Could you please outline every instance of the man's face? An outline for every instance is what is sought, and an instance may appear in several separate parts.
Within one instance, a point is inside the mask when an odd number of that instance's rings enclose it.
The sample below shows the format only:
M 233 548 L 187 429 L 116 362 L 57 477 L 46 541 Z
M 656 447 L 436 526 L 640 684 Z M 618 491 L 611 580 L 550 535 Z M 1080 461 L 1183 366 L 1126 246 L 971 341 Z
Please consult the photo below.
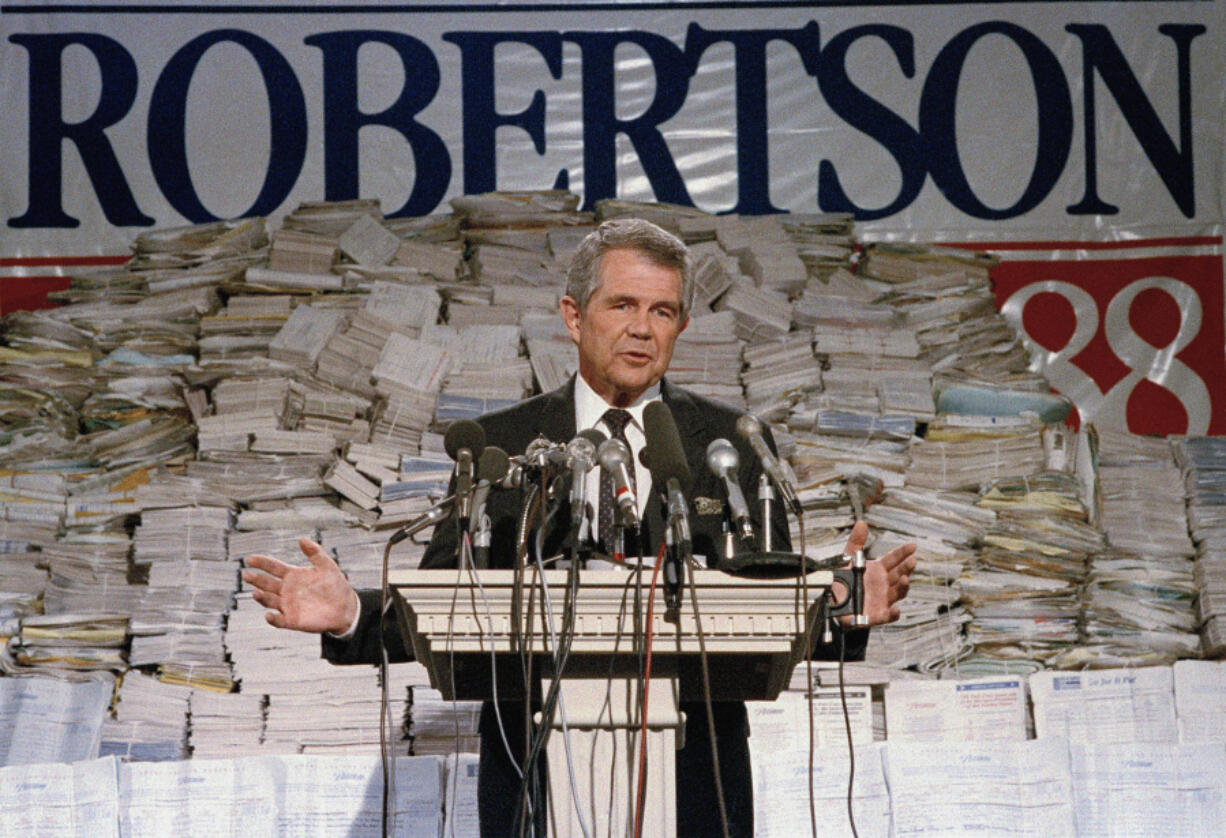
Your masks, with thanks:
M 579 371 L 589 385 L 611 405 L 626 406 L 658 381 L 669 367 L 675 341 L 689 321 L 681 318 L 681 279 L 679 270 L 657 265 L 638 252 L 630 249 L 615 249 L 604 253 L 599 270 L 601 282 L 582 311 L 573 298 L 566 296 L 561 303 L 562 313 L 569 333 L 579 348 Z

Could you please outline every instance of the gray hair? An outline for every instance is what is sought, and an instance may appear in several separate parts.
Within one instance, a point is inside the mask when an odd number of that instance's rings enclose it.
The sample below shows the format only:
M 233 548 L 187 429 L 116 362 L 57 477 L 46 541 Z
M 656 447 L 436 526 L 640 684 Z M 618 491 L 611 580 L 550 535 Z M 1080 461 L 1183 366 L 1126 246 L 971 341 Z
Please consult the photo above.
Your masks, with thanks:
M 600 265 L 604 254 L 611 250 L 622 249 L 635 251 L 657 266 L 676 269 L 681 276 L 681 319 L 685 318 L 693 305 L 693 261 L 685 244 L 676 236 L 653 223 L 642 219 L 623 217 L 605 221 L 582 240 L 568 268 L 566 294 L 576 301 L 580 310 L 585 310 L 590 298 L 600 286 Z

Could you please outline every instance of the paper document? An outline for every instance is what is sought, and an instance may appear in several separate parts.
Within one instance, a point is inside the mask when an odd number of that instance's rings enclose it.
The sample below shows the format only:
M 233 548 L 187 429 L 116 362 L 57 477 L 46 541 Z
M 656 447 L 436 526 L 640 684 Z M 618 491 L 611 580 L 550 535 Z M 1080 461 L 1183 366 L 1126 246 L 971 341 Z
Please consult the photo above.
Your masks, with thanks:
M 1027 716 L 1025 685 L 1020 677 L 971 679 L 966 681 L 932 680 L 893 680 L 885 690 L 887 736 L 891 742 L 921 742 L 964 741 L 968 742 L 1021 741 L 1027 738 L 1026 722 Z
M 1166 666 L 1137 669 L 1111 669 L 1076 672 L 1041 671 L 1033 673 L 1028 679 L 1034 706 L 1035 733 L 1039 737 L 1059 736 L 1076 743 L 1177 742 L 1172 670 Z

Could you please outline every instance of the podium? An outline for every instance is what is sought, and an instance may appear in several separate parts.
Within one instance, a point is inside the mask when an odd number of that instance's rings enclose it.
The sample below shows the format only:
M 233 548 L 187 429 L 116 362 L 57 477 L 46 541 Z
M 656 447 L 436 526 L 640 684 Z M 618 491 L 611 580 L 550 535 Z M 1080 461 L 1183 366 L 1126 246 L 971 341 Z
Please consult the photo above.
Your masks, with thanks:
M 580 570 L 570 650 L 562 677 L 559 707 L 548 743 L 550 835 L 559 838 L 582 835 L 580 816 L 593 834 L 632 835 L 637 788 L 638 747 L 646 748 L 651 780 L 643 809 L 643 836 L 670 838 L 676 833 L 673 751 L 684 743 L 684 719 L 678 703 L 704 699 L 700 646 L 705 643 L 712 701 L 774 699 L 787 685 L 796 662 L 804 660 L 806 627 L 812 624 L 821 598 L 837 576 L 831 571 L 810 572 L 804 589 L 798 579 L 760 579 L 732 576 L 717 570 L 693 571 L 698 603 L 696 615 L 689 584 L 684 591 L 677 625 L 664 621 L 664 593 L 656 588 L 652 622 L 652 663 L 645 742 L 641 742 L 641 632 L 646 623 L 650 568 L 640 574 L 621 570 Z M 515 611 L 515 570 L 418 570 L 394 572 L 390 578 L 400 629 L 429 673 L 432 686 L 450 700 L 525 700 L 522 657 L 531 651 L 534 669 L 547 684 L 558 675 L 552 671 L 556 638 L 562 629 L 569 571 L 524 569 L 520 609 Z

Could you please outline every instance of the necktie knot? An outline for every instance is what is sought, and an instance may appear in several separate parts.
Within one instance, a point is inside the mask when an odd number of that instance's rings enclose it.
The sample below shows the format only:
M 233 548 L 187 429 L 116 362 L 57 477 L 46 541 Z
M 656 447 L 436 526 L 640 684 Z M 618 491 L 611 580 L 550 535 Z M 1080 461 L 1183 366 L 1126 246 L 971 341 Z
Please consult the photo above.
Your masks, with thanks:
M 625 428 L 629 425 L 632 420 L 632 416 L 627 410 L 616 408 L 611 408 L 605 412 L 602 418 L 604 422 L 609 429 L 612 437 L 625 441 Z

